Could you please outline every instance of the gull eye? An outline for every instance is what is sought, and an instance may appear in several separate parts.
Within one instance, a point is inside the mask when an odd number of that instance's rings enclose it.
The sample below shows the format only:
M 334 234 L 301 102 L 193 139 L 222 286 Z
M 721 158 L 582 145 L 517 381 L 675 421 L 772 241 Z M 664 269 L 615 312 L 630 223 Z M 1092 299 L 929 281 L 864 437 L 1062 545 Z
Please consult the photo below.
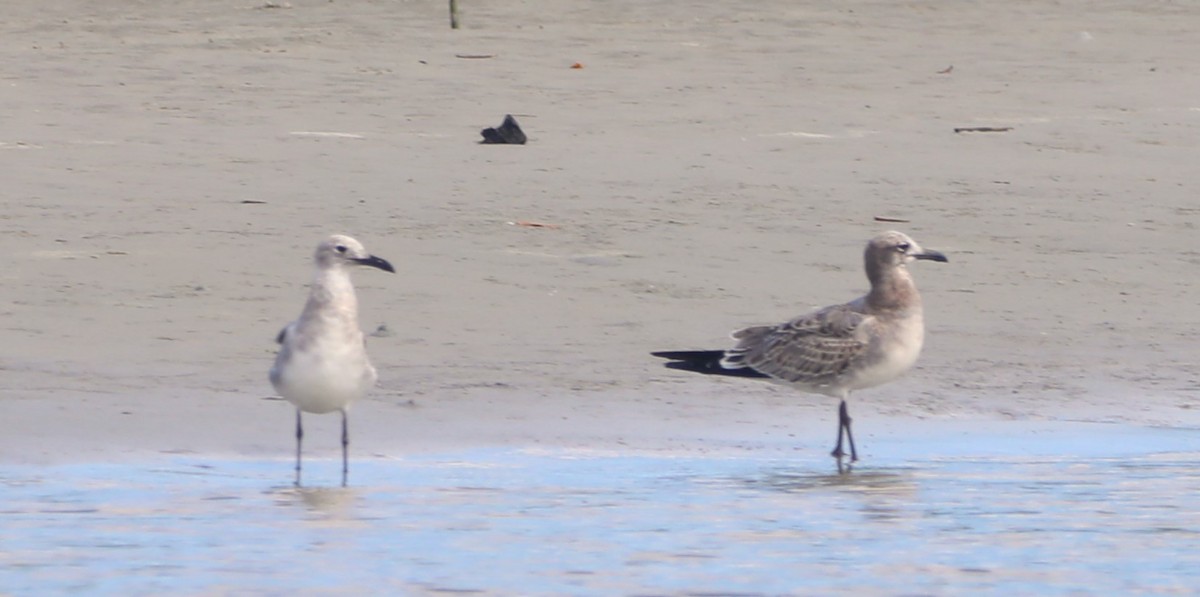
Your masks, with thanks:
M 902 253 L 906 253 L 910 249 L 911 245 L 908 243 L 901 243 L 896 246 L 897 251 Z
M 342 254 L 346 253 L 347 249 L 347 247 L 343 245 L 338 245 L 334 248 L 338 253 Z

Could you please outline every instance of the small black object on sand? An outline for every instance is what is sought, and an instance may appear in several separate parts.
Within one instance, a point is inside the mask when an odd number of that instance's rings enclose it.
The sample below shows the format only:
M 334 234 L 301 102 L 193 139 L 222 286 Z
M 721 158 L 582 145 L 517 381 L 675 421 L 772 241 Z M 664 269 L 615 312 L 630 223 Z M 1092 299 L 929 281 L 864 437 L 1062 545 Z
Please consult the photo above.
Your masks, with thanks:
M 486 144 L 525 144 L 527 139 L 525 134 L 511 114 L 505 116 L 503 123 L 498 128 L 487 128 L 482 130 L 481 133 L 484 139 L 481 143 Z

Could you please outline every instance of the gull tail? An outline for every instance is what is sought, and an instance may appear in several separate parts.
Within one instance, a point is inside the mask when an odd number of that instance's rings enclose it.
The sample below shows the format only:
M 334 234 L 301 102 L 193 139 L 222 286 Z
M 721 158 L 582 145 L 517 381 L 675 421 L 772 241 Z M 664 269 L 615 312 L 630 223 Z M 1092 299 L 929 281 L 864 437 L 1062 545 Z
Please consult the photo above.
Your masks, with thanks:
M 670 360 L 664 365 L 668 368 L 709 374 L 740 377 L 764 378 L 769 376 L 750 368 L 727 369 L 721 365 L 721 361 L 726 355 L 726 351 L 720 350 L 701 350 L 697 351 L 664 351 L 652 352 L 650 355 Z

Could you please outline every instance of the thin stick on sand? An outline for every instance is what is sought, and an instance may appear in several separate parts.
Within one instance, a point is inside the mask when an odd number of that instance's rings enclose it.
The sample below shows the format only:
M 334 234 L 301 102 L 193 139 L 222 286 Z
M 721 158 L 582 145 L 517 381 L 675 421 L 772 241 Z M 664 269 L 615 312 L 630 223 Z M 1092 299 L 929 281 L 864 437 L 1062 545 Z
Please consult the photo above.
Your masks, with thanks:
M 451 29 L 459 29 L 458 14 L 458 4 L 457 0 L 449 0 L 450 23 Z

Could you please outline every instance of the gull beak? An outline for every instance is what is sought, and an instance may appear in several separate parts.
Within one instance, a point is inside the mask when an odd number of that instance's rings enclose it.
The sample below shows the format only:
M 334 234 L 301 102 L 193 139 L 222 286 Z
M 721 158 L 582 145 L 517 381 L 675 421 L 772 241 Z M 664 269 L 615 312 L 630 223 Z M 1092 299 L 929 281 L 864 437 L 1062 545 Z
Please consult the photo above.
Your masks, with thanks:
M 353 261 L 360 265 L 374 267 L 391 273 L 395 273 L 393 266 L 386 260 L 372 255 L 362 259 L 353 259 Z
M 913 258 L 921 260 L 929 260 L 946 263 L 948 260 L 946 256 L 938 251 L 930 250 L 922 250 L 922 252 L 912 254 Z

